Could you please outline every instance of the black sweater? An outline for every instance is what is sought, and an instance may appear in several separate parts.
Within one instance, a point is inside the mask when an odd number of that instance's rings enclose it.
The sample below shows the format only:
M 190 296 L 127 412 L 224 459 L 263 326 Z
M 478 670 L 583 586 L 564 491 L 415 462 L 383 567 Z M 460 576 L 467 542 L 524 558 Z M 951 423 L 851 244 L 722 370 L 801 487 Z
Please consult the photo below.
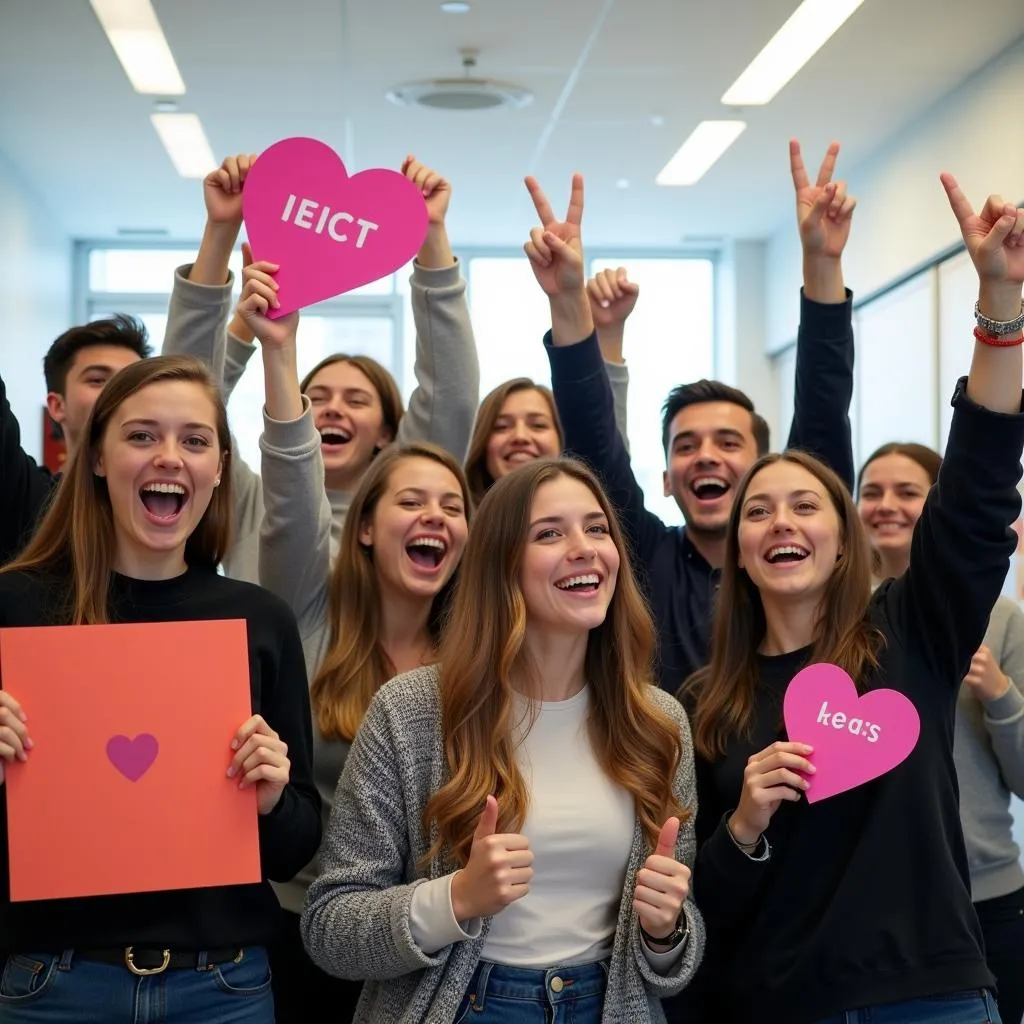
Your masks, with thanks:
M 718 1022 L 779 1021 L 807 1024 L 859 1007 L 994 985 L 982 952 L 982 940 L 972 904 L 953 756 L 954 718 L 961 681 L 984 635 L 990 611 L 1001 589 L 1017 539 L 1011 527 L 1018 514 L 1024 418 L 984 411 L 967 399 L 962 380 L 954 397 L 955 414 L 941 471 L 914 533 L 910 566 L 902 578 L 882 584 L 872 598 L 868 615 L 886 638 L 878 671 L 865 681 L 867 690 L 887 686 L 910 697 L 921 717 L 921 736 L 913 753 L 898 768 L 866 785 L 815 804 L 783 802 L 765 834 L 773 850 L 765 863 L 750 859 L 734 845 L 723 823 L 738 803 L 747 758 L 780 738 L 782 696 L 793 675 L 807 662 L 808 650 L 762 659 L 752 737 L 730 742 L 724 759 L 699 765 L 699 831 L 714 830 L 699 847 L 693 891 L 708 928 L 708 959 L 693 994 L 704 991 L 706 1019 Z
M 707 663 L 711 616 L 720 576 L 690 542 L 684 527 L 669 527 L 645 507 L 644 495 L 632 471 L 630 456 L 616 426 L 612 392 L 595 334 L 576 345 L 553 347 L 550 334 L 544 339 L 551 367 L 553 392 L 564 431 L 566 453 L 584 460 L 599 474 L 619 517 L 634 554 L 634 568 L 648 596 L 658 633 L 657 672 L 660 685 L 674 694 L 687 677 Z M 845 304 L 820 304 L 801 295 L 801 318 L 797 349 L 794 415 L 786 447 L 806 449 L 821 458 L 852 488 L 854 470 L 849 410 L 853 386 L 852 295 L 848 292 Z
M 46 468 L 39 465 L 22 449 L 19 424 L 11 409 L 2 377 L 0 377 L 0 567 L 10 561 L 19 552 L 30 537 L 49 502 L 57 480 Z
M 300 640 L 294 616 L 282 601 L 257 586 L 221 577 L 211 570 L 191 569 L 176 579 L 153 582 L 115 576 L 112 589 L 116 622 L 150 622 L 245 619 L 247 624 L 252 711 L 262 716 L 287 744 L 291 779 L 274 811 L 259 817 L 259 842 L 264 880 L 288 881 L 316 854 L 321 838 L 320 800 L 312 775 L 312 735 L 307 680 Z M 99 949 L 126 946 L 193 951 L 267 944 L 277 934 L 280 910 L 269 881 L 257 884 L 45 901 L 10 903 L 9 888 L 6 794 L 0 786 L 0 950 L 57 952 L 72 947 Z M 66 590 L 51 578 L 19 573 L 0 574 L 0 627 L 53 625 Z M 88 799 L 71 791 L 69 799 Z

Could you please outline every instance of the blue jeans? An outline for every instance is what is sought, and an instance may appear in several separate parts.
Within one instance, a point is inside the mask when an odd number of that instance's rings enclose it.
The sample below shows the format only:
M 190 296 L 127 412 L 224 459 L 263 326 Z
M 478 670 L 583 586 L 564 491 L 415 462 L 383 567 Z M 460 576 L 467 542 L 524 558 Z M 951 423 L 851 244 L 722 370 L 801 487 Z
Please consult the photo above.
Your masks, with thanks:
M 267 954 L 262 947 L 249 947 L 239 962 L 208 964 L 200 953 L 195 967 L 174 968 L 148 976 L 135 976 L 126 966 L 77 958 L 70 949 L 60 955 L 27 953 L 9 955 L 0 978 L 0 1024 L 214 1024 L 275 1024 Z
M 481 960 L 471 979 L 454 1024 L 600 1024 L 608 975 L 607 961 L 541 970 L 514 968 Z
M 1002 1024 L 993 996 L 986 990 L 967 991 L 910 1000 L 852 1010 L 820 1022 L 820 1024 Z

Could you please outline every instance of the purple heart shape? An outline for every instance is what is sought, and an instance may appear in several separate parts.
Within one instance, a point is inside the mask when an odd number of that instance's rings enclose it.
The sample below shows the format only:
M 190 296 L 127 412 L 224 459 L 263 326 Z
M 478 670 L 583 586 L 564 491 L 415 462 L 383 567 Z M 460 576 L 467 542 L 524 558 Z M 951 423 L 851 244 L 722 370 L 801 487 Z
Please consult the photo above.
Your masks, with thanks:
M 154 762 L 159 752 L 159 745 L 155 735 L 143 733 L 136 736 L 133 740 L 123 735 L 115 735 L 107 742 L 106 751 L 109 760 L 117 770 L 132 782 L 138 781 L 148 770 Z

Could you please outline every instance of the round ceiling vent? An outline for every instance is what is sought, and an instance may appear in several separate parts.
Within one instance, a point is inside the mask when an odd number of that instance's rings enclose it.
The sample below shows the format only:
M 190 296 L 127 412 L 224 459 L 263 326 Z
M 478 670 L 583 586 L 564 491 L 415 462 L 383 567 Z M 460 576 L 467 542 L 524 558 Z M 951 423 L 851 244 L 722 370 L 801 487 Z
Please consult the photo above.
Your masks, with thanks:
M 451 111 L 468 111 L 493 109 L 501 107 L 522 108 L 531 103 L 534 97 L 530 91 L 509 83 L 494 80 L 464 77 L 460 78 L 442 78 L 405 83 L 387 91 L 387 99 L 400 106 L 418 106 Z

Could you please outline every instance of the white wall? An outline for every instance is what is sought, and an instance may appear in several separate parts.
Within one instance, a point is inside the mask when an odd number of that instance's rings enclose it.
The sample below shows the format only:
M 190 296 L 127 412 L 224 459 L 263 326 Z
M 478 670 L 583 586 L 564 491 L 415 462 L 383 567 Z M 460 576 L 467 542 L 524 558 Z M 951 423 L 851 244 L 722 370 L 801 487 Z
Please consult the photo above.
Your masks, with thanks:
M 0 368 L 13 410 L 21 423 L 23 447 L 37 459 L 42 454 L 42 410 L 46 395 L 41 360 L 52 341 L 70 325 L 72 304 L 72 247 L 68 236 L 59 228 L 43 197 L 34 195 L 28 183 L 21 180 L 0 153 L 0 310 L 4 321 L 0 349 Z
M 1017 201 L 1024 198 L 1024 137 L 1018 128 L 1024 97 L 1024 44 L 1022 40 L 938 103 L 926 116 L 893 138 L 862 167 L 841 169 L 859 202 L 845 263 L 847 284 L 860 296 L 866 296 L 939 255 L 961 239 L 937 175 L 944 170 L 954 173 L 971 201 L 979 205 L 990 192 L 1000 192 Z M 790 296 L 800 283 L 800 254 L 793 244 L 793 227 L 787 220 L 768 241 L 766 267 L 766 344 L 774 352 L 795 340 L 798 316 Z M 841 115 L 836 126 L 841 142 Z

